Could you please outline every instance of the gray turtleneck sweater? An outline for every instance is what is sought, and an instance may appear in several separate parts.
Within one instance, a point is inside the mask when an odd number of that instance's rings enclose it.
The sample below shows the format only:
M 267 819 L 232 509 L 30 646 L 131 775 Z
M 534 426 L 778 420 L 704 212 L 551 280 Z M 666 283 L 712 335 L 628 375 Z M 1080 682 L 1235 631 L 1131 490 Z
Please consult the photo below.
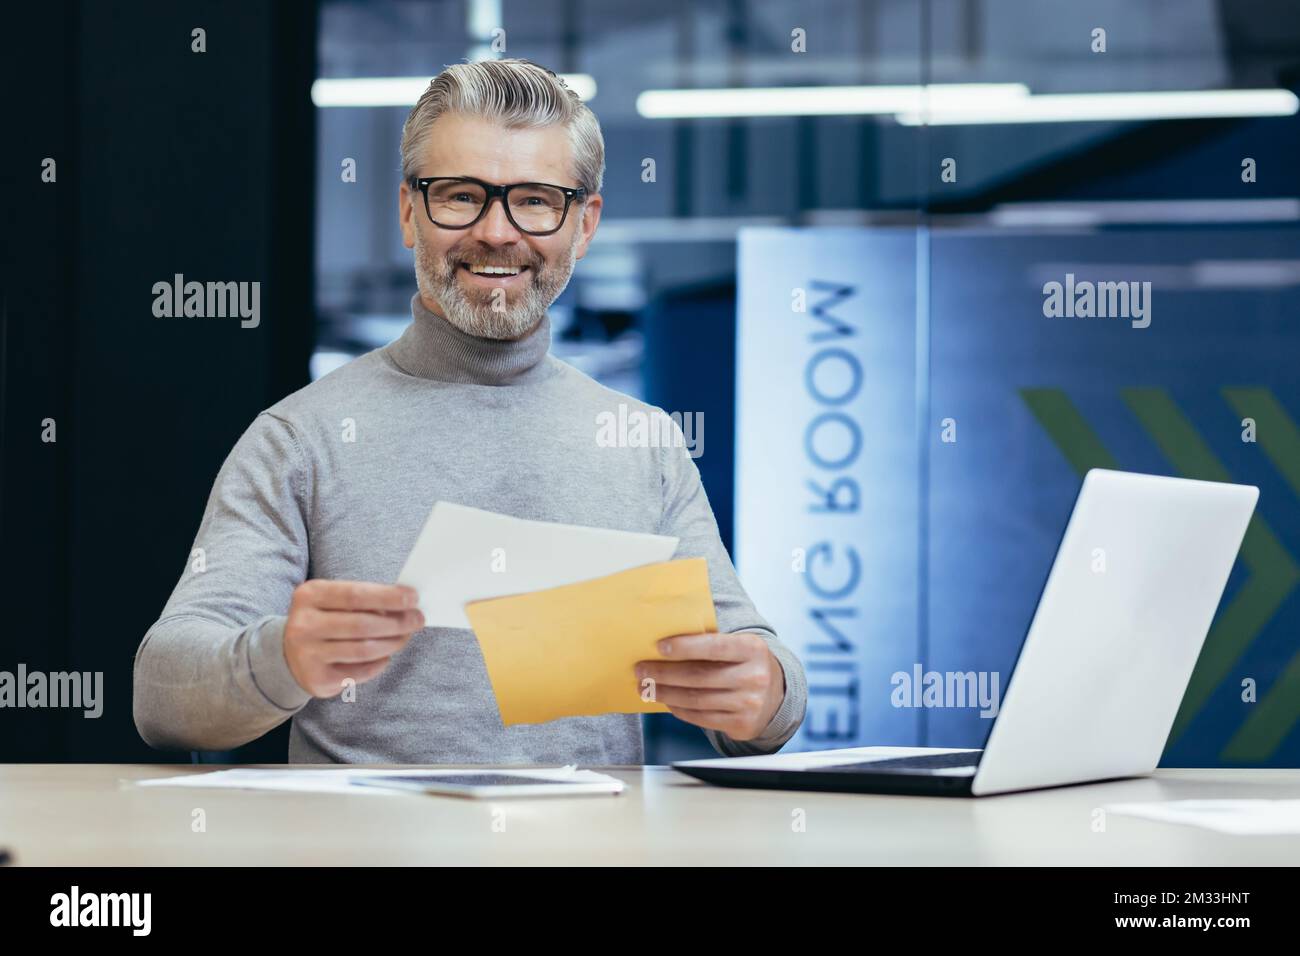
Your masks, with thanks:
M 651 407 L 600 385 L 549 353 L 549 320 L 521 340 L 506 342 L 470 337 L 426 309 L 416 295 L 412 303 L 414 321 L 397 340 L 350 363 L 261 412 L 237 443 L 216 478 L 193 547 L 197 549 L 160 617 L 144 636 L 134 664 L 134 718 L 141 736 L 152 746 L 219 750 L 239 746 L 291 718 L 289 758 L 293 762 L 629 764 L 644 763 L 640 717 L 634 713 L 568 718 L 532 725 L 503 726 L 478 643 L 470 630 L 430 628 L 418 633 L 378 678 L 355 688 L 356 700 L 313 698 L 295 682 L 283 655 L 283 629 L 293 589 L 309 578 L 394 581 L 434 501 L 444 500 L 525 518 L 679 536 L 678 557 L 706 557 L 720 631 L 759 631 L 785 671 L 785 702 L 760 737 L 744 743 L 707 730 L 712 745 L 725 756 L 774 752 L 794 734 L 803 719 L 807 694 L 804 669 L 753 608 L 722 544 L 694 462 L 684 447 L 604 447 L 596 441 L 598 414 Z

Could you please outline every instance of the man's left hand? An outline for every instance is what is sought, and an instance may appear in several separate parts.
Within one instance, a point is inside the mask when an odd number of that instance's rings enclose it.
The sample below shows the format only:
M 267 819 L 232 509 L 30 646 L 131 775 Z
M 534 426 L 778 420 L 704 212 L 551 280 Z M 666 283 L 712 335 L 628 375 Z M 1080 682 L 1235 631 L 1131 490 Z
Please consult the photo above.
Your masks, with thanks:
M 766 729 L 785 699 L 784 671 L 760 634 L 752 632 L 687 634 L 660 640 L 658 647 L 666 659 L 639 661 L 635 669 L 641 696 L 664 703 L 677 718 L 702 727 L 717 730 L 738 741 L 754 739 Z

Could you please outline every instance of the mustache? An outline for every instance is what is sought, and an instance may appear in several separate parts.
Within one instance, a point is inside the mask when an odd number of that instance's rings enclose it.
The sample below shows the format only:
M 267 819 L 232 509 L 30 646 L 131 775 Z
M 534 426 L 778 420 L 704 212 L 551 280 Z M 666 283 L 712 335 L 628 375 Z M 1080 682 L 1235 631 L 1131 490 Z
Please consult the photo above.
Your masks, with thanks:
M 517 257 L 504 258 L 498 253 L 487 250 L 455 247 L 447 252 L 445 259 L 448 265 L 454 267 L 463 262 L 472 262 L 491 266 L 510 267 L 517 268 L 527 266 L 539 272 L 546 262 L 540 255 L 535 253 L 528 257 L 521 260 Z

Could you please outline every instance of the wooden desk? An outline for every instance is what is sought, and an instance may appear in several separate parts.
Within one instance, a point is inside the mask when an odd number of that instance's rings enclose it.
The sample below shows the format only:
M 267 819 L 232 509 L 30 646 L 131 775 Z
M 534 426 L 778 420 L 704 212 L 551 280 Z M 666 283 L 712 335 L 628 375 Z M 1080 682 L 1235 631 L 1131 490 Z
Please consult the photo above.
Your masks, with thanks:
M 875 864 L 1294 865 L 1300 858 L 1300 837 L 1239 837 L 1108 814 L 1105 832 L 1093 832 L 1093 811 L 1105 803 L 1200 798 L 1300 798 L 1300 770 L 1169 770 L 1150 778 L 975 799 L 871 796 L 714 788 L 663 767 L 600 768 L 629 784 L 622 795 L 491 801 L 406 794 L 388 797 L 135 787 L 130 781 L 217 769 L 170 765 L 0 765 L 0 844 L 10 849 L 19 865 L 460 864 L 781 864 L 804 865 Z M 206 833 L 191 832 L 192 810 L 200 806 L 206 813 Z M 792 830 L 793 812 L 806 811 L 806 833 Z M 505 832 L 493 831 L 494 811 L 504 809 Z

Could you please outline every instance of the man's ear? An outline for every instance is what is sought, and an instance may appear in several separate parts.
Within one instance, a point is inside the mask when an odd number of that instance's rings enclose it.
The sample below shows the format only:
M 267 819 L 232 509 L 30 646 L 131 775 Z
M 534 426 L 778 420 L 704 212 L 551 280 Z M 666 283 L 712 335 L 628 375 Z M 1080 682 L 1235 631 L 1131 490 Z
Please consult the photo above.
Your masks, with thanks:
M 415 193 L 404 179 L 399 185 L 399 225 L 402 233 L 404 246 L 409 249 L 414 247 L 415 239 L 414 205 L 413 200 Z
M 583 258 L 594 235 L 600 218 L 603 201 L 600 194 L 593 194 L 587 197 L 582 209 L 582 217 L 579 227 L 581 235 L 575 253 L 575 259 Z

